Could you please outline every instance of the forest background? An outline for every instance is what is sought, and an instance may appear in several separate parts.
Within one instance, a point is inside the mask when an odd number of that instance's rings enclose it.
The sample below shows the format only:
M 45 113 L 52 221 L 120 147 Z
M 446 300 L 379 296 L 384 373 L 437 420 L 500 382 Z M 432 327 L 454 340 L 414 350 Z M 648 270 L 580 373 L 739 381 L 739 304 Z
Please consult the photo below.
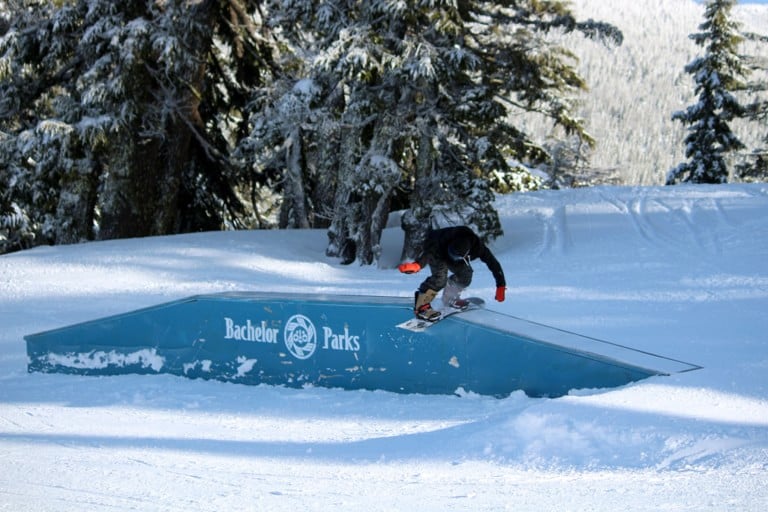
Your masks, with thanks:
M 689 38 L 703 21 L 704 6 L 689 0 L 535 2 L 345 1 L 143 1 L 63 0 L 55 2 L 0 1 L 0 253 L 43 244 L 221 229 L 284 228 L 327 228 L 327 254 L 344 262 L 374 263 L 380 254 L 379 237 L 391 211 L 401 210 L 406 235 L 402 257 L 413 257 L 427 228 L 450 223 L 471 224 L 488 240 L 502 234 L 493 203 L 494 194 L 564 186 L 663 183 L 670 169 L 685 158 L 685 127 L 671 116 L 697 100 L 693 81 L 684 66 L 704 51 Z M 759 123 L 735 120 L 732 127 L 746 148 L 728 157 L 732 169 L 765 149 L 766 119 Z M 768 8 L 739 4 L 731 14 L 745 32 L 767 33 Z M 764 42 L 743 42 L 739 51 L 751 57 L 764 55 Z M 742 98 L 746 103 L 760 97 L 759 91 Z

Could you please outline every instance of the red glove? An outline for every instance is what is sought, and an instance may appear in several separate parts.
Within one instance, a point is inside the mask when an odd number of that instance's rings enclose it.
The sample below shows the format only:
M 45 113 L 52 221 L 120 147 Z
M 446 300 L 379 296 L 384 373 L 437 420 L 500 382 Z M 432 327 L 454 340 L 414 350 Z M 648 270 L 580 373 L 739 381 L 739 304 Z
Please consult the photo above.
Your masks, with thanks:
M 403 263 L 398 266 L 399 271 L 403 273 L 410 274 L 420 272 L 421 268 L 420 264 L 416 262 L 410 262 L 406 263 Z
M 505 293 L 506 287 L 502 286 L 496 288 L 495 300 L 499 302 L 503 302 L 505 299 Z

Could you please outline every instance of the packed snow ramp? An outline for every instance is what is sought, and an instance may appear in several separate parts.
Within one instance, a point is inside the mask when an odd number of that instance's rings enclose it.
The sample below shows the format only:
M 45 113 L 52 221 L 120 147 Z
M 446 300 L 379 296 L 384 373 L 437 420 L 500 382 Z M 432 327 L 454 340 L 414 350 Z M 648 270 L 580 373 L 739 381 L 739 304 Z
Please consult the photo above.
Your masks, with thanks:
M 196 296 L 139 310 L 26 336 L 29 371 L 97 375 L 168 373 L 181 376 L 250 384 L 268 384 L 294 387 L 313 386 L 392 391 L 404 393 L 451 394 L 463 391 L 502 397 L 520 389 L 531 396 L 561 396 L 574 389 L 614 387 L 655 375 L 665 375 L 699 368 L 694 365 L 583 336 L 484 309 L 469 311 L 447 318 L 421 333 L 401 329 L 396 326 L 412 316 L 412 301 L 404 298 L 297 294 L 293 295 L 242 292 Z

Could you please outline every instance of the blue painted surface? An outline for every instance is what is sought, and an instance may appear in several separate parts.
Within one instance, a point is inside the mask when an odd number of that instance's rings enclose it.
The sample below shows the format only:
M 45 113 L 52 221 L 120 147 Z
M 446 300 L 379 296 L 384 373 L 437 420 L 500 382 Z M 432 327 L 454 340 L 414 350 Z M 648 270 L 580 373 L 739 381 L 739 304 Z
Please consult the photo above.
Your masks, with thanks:
M 354 389 L 379 389 L 405 393 L 450 394 L 460 389 L 485 395 L 503 396 L 520 389 L 532 396 L 560 396 L 572 389 L 614 387 L 654 375 L 662 375 L 698 367 L 569 333 L 487 310 L 472 311 L 450 317 L 420 334 L 395 327 L 411 316 L 411 299 L 357 296 L 281 295 L 243 292 L 196 296 L 136 311 L 26 336 L 30 371 L 99 375 L 169 373 L 187 377 L 213 379 L 250 384 L 270 384 L 300 387 L 308 385 Z

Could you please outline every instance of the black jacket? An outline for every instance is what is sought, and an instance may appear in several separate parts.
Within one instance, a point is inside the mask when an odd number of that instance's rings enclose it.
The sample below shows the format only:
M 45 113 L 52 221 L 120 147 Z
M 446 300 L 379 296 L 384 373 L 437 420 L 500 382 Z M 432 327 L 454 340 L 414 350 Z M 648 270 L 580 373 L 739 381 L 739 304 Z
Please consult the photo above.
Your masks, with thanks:
M 485 263 L 493 275 L 497 287 L 506 287 L 506 282 L 502 268 L 497 259 L 482 241 L 469 227 L 463 226 L 452 227 L 433 230 L 427 234 L 422 253 L 415 261 L 424 267 L 434 261 L 442 261 L 451 264 L 452 260 L 448 253 L 450 247 L 456 245 L 468 247 L 470 260 L 479 259 Z

